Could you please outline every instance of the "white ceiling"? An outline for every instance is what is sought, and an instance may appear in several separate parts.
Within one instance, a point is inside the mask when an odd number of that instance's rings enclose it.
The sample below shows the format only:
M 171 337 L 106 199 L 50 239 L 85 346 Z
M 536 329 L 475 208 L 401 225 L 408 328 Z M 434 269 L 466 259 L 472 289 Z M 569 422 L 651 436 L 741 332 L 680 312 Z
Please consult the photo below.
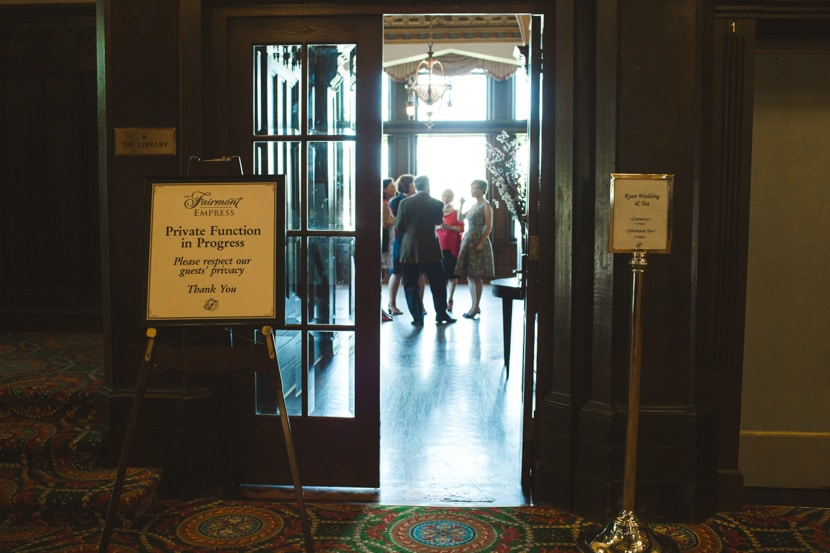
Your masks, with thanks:
M 494 43 L 471 42 L 467 43 L 444 43 L 436 42 L 433 46 L 434 56 L 439 57 L 446 54 L 451 53 L 521 66 L 524 62 L 516 58 L 515 53 L 516 43 L 508 43 L 504 42 Z M 383 66 L 387 67 L 391 65 L 421 60 L 427 57 L 428 44 L 406 43 L 408 44 L 384 44 L 384 51 Z
M 525 44 L 531 17 L 523 14 L 493 15 L 408 15 L 386 16 L 384 20 L 384 67 L 397 64 L 416 61 L 426 58 L 429 42 L 433 39 L 433 50 L 436 57 L 451 53 L 516 65 L 520 65 L 524 62 L 517 58 L 515 52 L 516 46 Z

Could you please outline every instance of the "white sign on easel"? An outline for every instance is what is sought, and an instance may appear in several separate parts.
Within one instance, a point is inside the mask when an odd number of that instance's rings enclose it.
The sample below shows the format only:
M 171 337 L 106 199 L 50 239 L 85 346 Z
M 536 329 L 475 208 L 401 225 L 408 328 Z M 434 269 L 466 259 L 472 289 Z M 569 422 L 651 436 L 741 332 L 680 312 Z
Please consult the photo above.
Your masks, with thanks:
M 147 251 L 145 320 L 153 325 L 180 321 L 203 324 L 226 322 L 259 321 L 276 322 L 282 306 L 278 304 L 277 286 L 282 284 L 281 263 L 284 244 L 283 190 L 277 179 L 260 179 L 248 177 L 222 180 L 202 179 L 156 180 L 150 183 Z

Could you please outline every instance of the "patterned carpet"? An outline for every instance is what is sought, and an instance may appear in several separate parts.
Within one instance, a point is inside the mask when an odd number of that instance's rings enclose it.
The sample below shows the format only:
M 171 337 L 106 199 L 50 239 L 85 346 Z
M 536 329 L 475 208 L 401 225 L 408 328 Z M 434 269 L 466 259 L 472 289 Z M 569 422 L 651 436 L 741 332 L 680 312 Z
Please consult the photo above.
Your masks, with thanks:
M 73 526 L 82 527 L 102 525 L 111 494 L 116 470 L 100 466 L 105 434 L 95 419 L 94 396 L 102 384 L 103 352 L 102 337 L 98 334 L 0 333 L 0 523 L 4 532 L 14 527 Z M 120 521 L 146 511 L 153 503 L 162 472 L 156 469 L 129 467 L 119 505 Z
M 488 508 L 392 507 L 373 505 L 354 505 L 309 504 L 308 508 L 316 552 L 411 553 L 471 553 L 476 552 L 567 553 L 579 551 L 575 544 L 582 532 L 594 537 L 601 526 L 570 514 L 544 507 Z M 115 530 L 110 545 L 110 552 L 296 552 L 305 551 L 301 526 L 294 505 L 201 499 L 188 502 L 160 502 L 131 528 Z M 650 525 L 653 532 L 669 537 L 681 553 L 749 552 L 760 553 L 827 553 L 830 549 L 830 510 L 813 508 L 757 507 L 734 513 L 720 514 L 700 525 L 672 524 Z M 100 528 L 36 527 L 0 527 L 0 550 L 10 552 L 78 552 L 95 551 L 100 537 Z
M 0 552 L 95 552 L 100 540 L 106 489 L 113 475 L 94 468 L 101 437 L 94 425 L 92 395 L 101 383 L 101 336 L 92 334 L 0 334 Z M 445 507 L 416 507 L 346 504 L 308 504 L 315 552 L 413 553 L 462 553 L 485 552 L 567 553 L 579 551 L 576 544 L 580 536 L 595 537 L 602 525 L 572 514 L 541 506 L 507 508 Z M 137 469 L 122 509 L 134 515 L 121 521 L 111 537 L 109 551 L 134 553 L 215 551 L 225 553 L 306 551 L 300 519 L 294 504 L 205 498 L 188 501 L 156 500 L 153 491 L 160 474 Z M 672 541 L 680 552 L 830 553 L 830 509 L 760 506 L 733 513 L 719 513 L 701 524 L 651 524 L 650 529 Z
M 98 333 L 38 333 L 34 332 L 16 333 L 0 332 L 0 384 L 16 382 L 26 379 L 48 376 L 63 375 L 83 380 L 86 386 L 95 389 L 100 386 L 103 375 L 103 337 Z

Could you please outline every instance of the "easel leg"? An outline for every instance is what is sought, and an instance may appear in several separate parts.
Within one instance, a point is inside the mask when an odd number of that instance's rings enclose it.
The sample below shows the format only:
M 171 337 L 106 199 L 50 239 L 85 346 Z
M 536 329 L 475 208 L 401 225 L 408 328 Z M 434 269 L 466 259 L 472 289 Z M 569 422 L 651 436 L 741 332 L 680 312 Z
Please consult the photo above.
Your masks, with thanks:
M 313 539 L 305 504 L 303 491 L 300 481 L 291 429 L 284 396 L 279 364 L 276 353 L 271 326 L 262 327 L 262 332 L 266 339 L 269 358 L 274 361 L 274 384 L 276 392 L 291 474 L 297 500 L 298 508 L 304 535 L 306 553 L 314 553 Z
M 106 515 L 105 523 L 99 544 L 98 553 L 106 553 L 118 510 L 119 502 L 126 474 L 128 458 L 134 435 L 141 404 L 146 391 L 146 381 L 156 333 L 156 328 L 148 328 L 146 332 L 147 340 L 144 358 L 139 371 L 136 388 L 136 392 L 122 446 L 116 477 Z

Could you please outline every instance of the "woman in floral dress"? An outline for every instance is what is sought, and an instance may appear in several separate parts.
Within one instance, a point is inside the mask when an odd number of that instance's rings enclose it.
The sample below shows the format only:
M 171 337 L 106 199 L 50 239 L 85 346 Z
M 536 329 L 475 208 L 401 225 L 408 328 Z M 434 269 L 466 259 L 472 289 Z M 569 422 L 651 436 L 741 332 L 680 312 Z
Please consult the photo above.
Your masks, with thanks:
M 490 237 L 492 226 L 492 207 L 485 197 L 488 186 L 486 181 L 476 179 L 471 184 L 471 195 L 476 202 L 465 212 L 464 208 L 464 198 L 461 199 L 461 207 L 459 211 L 459 218 L 466 221 L 466 230 L 463 236 L 456 264 L 456 276 L 467 278 L 471 296 L 472 304 L 469 310 L 463 316 L 469 319 L 477 318 L 480 314 L 480 302 L 484 278 L 491 278 L 495 276 L 493 252 Z

